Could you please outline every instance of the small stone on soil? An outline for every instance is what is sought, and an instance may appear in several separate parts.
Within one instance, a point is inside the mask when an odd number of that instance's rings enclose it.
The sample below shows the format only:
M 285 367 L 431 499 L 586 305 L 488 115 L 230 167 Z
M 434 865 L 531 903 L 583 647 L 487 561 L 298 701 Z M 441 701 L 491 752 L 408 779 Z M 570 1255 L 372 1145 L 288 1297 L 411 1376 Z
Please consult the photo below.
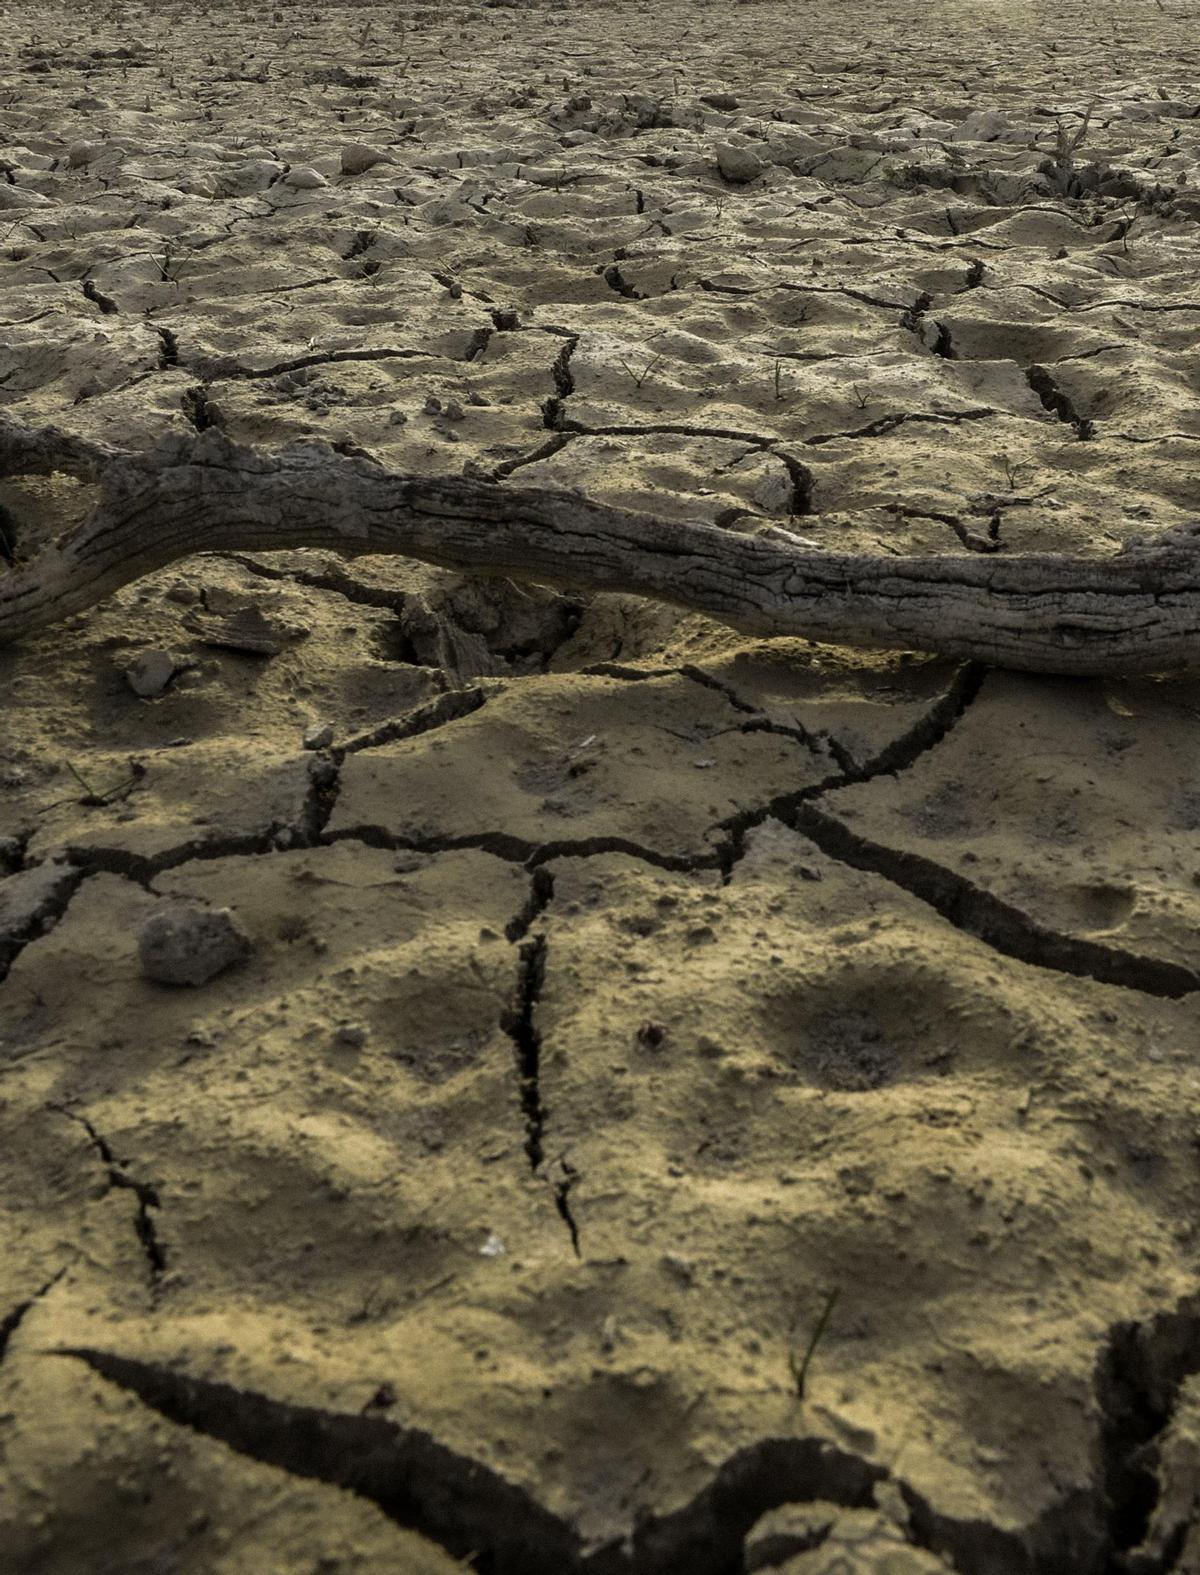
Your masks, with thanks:
M 153 912 L 142 925 L 138 939 L 139 955 L 144 976 L 160 983 L 197 986 L 205 983 L 229 966 L 246 958 L 252 949 L 249 939 L 229 910 L 200 908 L 174 902 Z
M 152 698 L 161 694 L 177 670 L 176 659 L 167 651 L 160 648 L 152 648 L 141 653 L 125 671 L 126 682 L 135 694 L 143 698 Z

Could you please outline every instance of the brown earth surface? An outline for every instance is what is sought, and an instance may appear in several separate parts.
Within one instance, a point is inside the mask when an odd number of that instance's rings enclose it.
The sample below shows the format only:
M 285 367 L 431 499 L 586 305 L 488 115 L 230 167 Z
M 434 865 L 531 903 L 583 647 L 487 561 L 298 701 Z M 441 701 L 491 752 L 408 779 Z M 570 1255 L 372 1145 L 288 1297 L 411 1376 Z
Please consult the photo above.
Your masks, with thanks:
M 0 1568 L 12 1575 L 450 1575 L 736 1575 L 965 1575 L 1200 1571 L 1200 704 L 1194 680 L 1064 681 L 740 635 L 632 596 L 582 597 L 312 551 L 194 556 L 0 658 Z M 0 9 L 0 412 L 130 448 L 206 426 L 268 450 L 308 434 L 361 447 L 395 470 L 576 487 L 605 502 L 874 552 L 1111 551 L 1200 518 L 1200 52 L 1196 11 L 1174 1 L 810 5 L 68 6 L 19 0 Z M 228 911 L 238 960 L 194 986 L 146 976 L 142 926 L 180 907 Z M 91 487 L 57 476 L 0 481 L 0 551 L 19 563 L 88 511 Z

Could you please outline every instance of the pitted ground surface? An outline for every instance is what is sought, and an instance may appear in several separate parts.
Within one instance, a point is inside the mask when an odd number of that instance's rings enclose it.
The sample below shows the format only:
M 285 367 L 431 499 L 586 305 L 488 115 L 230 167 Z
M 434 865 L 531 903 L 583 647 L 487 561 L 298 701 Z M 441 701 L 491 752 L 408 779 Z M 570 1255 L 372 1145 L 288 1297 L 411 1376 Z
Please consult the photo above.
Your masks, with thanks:
M 472 584 L 396 561 L 295 553 L 196 557 L 0 659 L 4 731 L 0 783 L 0 1547 L 21 1575 L 382 1571 L 679 1575 L 1200 1570 L 1199 1038 L 1200 753 L 1195 682 L 1065 683 L 741 636 L 646 602 Z M 363 447 L 394 469 L 574 485 L 606 501 L 879 552 L 1097 551 L 1198 517 L 1200 68 L 1194 18 L 1181 5 L 853 4 L 78 10 L 10 3 L 0 73 L 0 409 L 135 448 L 189 424 L 269 447 L 308 433 Z M 151 984 L 138 968 L 139 925 L 172 898 L 235 911 L 252 955 L 197 989 Z M 87 511 L 86 487 L 16 478 L 0 483 L 2 548 L 20 559 Z M 139 699 L 124 672 L 155 649 L 176 669 L 160 694 Z M 796 1373 L 827 1311 L 801 1398 Z

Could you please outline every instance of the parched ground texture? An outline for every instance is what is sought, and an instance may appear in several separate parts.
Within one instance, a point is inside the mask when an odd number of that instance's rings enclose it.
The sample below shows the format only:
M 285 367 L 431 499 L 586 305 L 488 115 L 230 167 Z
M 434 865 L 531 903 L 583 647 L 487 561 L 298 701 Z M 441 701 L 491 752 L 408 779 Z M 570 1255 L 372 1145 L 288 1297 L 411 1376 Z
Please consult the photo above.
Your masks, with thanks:
M 1200 843 L 1200 703 L 1194 681 L 1061 682 L 735 635 L 706 620 L 631 599 L 472 583 L 396 561 L 303 552 L 196 556 L 0 658 L 0 1563 L 15 1575 L 659 1574 L 1200 1571 Z M 823 5 L 75 6 L 19 0 L 0 9 L 0 411 L 132 448 L 208 425 L 265 448 L 310 435 L 364 449 L 394 469 L 574 486 L 606 501 L 877 552 L 1104 551 L 1200 515 L 1200 50 L 1196 12 L 1172 0 Z M 195 988 L 142 976 L 140 926 L 175 900 L 234 913 L 251 954 Z M 64 477 L 0 481 L 0 551 L 17 562 L 87 513 L 90 490 Z

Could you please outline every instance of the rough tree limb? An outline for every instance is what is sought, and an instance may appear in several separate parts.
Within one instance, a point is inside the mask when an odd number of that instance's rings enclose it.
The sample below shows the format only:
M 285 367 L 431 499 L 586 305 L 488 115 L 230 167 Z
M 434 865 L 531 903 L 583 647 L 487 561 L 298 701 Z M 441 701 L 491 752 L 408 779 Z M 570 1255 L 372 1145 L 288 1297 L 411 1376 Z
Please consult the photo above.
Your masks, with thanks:
M 27 564 L 0 575 L 0 644 L 20 638 L 91 605 L 138 578 L 198 551 L 324 548 L 346 555 L 399 554 L 441 567 L 579 589 L 635 593 L 698 611 L 751 634 L 800 636 L 837 644 L 920 650 L 1030 671 L 1078 675 L 1156 671 L 1200 665 L 1200 531 L 1175 533 L 1114 557 L 933 555 L 906 557 L 840 554 L 809 549 L 783 532 L 751 537 L 703 523 L 682 524 L 590 501 L 572 492 L 522 489 L 467 478 L 424 478 L 392 473 L 367 456 L 341 453 L 323 441 L 304 441 L 272 454 L 238 446 L 219 432 L 168 436 L 140 455 L 48 428 L 28 429 L 0 417 L 0 476 L 65 472 L 101 483 L 98 505 L 82 526 Z

